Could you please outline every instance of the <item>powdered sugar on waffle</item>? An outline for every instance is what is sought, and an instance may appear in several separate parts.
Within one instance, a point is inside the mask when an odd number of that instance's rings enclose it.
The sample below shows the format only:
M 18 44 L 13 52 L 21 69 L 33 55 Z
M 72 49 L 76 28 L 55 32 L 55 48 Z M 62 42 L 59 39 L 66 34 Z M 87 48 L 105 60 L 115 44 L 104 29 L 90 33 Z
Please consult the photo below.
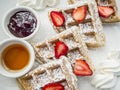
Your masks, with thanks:
M 50 38 L 47 40 L 43 41 L 43 42 L 36 45 L 35 44 L 35 49 L 39 56 L 40 57 L 42 58 L 44 62 L 50 62 L 52 58 L 54 61 L 55 59 L 55 55 L 54 57 L 55 53 L 54 50 L 55 50 L 54 48 L 55 44 L 57 41 L 61 41 L 63 42 L 68 46 L 69 50 L 66 56 L 68 59 L 69 57 L 69 59 L 72 64 L 74 63 L 76 59 L 83 59 L 83 58 L 88 61 L 89 61 L 88 52 L 87 48 L 84 42 L 82 42 L 82 39 L 80 33 L 79 35 L 79 31 L 78 27 L 74 27 L 76 26 L 69 28 L 69 30 L 67 30 L 59 34 L 54 36 L 55 37 Z M 43 53 L 40 52 L 45 51 L 46 54 L 44 56 Z M 44 47 L 45 49 L 41 51 L 42 50 L 40 49 Z M 47 47 L 47 51 L 46 49 Z M 48 55 L 49 54 L 51 55 Z
M 44 47 L 40 49 L 41 53 L 42 56 L 44 57 L 48 57 L 52 54 L 51 53 L 48 48 L 49 47 Z
M 28 87 L 30 88 L 33 90 L 39 90 L 45 85 L 49 83 L 58 82 L 59 82 L 64 85 L 66 85 L 65 88 L 65 90 L 78 90 L 77 83 L 77 79 L 74 74 L 73 74 L 71 65 L 67 59 L 66 57 L 62 57 L 58 60 L 52 61 L 48 63 L 42 65 L 30 72 L 24 76 L 20 78 L 19 77 L 19 81 L 23 81 L 19 84 L 22 84 L 26 90 L 28 90 Z M 23 83 L 25 83 L 27 82 L 28 86 L 27 88 L 26 84 Z M 26 78 L 30 77 L 32 78 L 28 79 Z M 29 80 L 27 81 L 25 80 Z
M 65 25 L 64 25 L 60 27 L 56 27 L 52 24 L 56 31 L 60 33 L 61 32 L 70 28 L 74 26 L 78 26 L 80 28 L 79 31 L 80 29 L 80 34 L 83 34 L 81 35 L 83 39 L 83 40 L 87 45 L 89 47 L 96 47 L 103 46 L 105 42 L 105 37 L 103 31 L 102 24 L 99 17 L 97 7 L 95 0 L 73 0 L 75 1 L 79 1 L 79 3 L 75 3 L 74 5 L 70 5 L 67 7 L 61 8 L 63 9 L 58 10 L 59 12 L 63 12 L 62 13 L 65 18 Z M 87 6 L 88 8 L 87 14 L 85 19 L 82 23 L 78 23 L 73 19 L 72 14 L 73 10 L 81 6 Z
M 68 53 L 68 57 L 71 61 L 72 64 L 76 63 L 75 62 L 75 60 L 82 59 L 84 60 L 85 58 L 81 55 L 80 54 L 79 50 L 74 50 L 76 51 L 70 52 Z
M 64 42 L 66 43 L 70 50 L 76 47 L 78 47 L 79 44 L 75 42 L 73 37 L 70 37 L 66 39 L 65 40 Z
M 109 1 L 108 3 L 109 0 L 98 0 L 98 5 L 103 6 L 108 6 L 109 5 Z
M 80 32 L 84 34 L 87 33 L 89 32 L 87 31 L 92 32 L 93 32 L 93 28 L 90 26 L 92 26 L 91 22 L 87 22 L 89 23 L 81 24 L 83 23 L 79 24 L 80 30 Z

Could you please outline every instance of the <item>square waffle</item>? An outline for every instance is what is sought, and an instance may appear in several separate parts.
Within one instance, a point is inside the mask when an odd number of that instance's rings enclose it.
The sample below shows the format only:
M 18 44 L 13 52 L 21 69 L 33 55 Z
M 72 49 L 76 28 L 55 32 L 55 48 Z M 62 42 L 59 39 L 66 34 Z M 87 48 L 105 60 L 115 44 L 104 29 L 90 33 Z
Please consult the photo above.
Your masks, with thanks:
M 43 88 L 46 84 L 53 83 L 59 83 L 63 85 L 65 89 L 66 90 L 78 90 L 77 83 L 77 79 L 75 75 L 73 74 L 72 70 L 71 65 L 67 59 L 67 58 L 63 56 L 64 57 L 62 57 L 58 60 L 52 61 L 45 64 L 43 64 L 39 66 L 25 75 L 17 79 L 18 82 L 20 87 L 21 87 L 21 90 L 42 90 L 42 86 Z
M 120 22 L 120 17 L 118 13 L 118 9 L 116 4 L 116 0 L 95 0 L 98 6 L 105 6 L 112 7 L 114 9 L 114 13 L 109 17 L 108 18 L 104 18 L 100 16 L 101 19 L 103 23 L 109 23 Z M 69 0 L 67 1 L 71 4 L 79 2 L 83 2 L 83 0 Z M 86 1 L 94 2 L 94 0 L 88 0 Z
M 89 60 L 88 54 L 88 50 L 84 42 L 82 42 L 81 35 L 80 35 L 78 27 L 71 27 L 70 29 L 60 33 L 51 38 L 44 41 L 34 46 L 35 50 L 35 51 L 37 55 L 36 57 L 40 59 L 37 60 L 41 60 L 44 63 L 50 62 L 54 60 L 56 60 L 55 55 L 55 51 L 53 50 L 55 50 L 54 46 L 55 48 L 55 44 L 57 41 L 61 41 L 63 42 L 67 45 L 69 49 L 66 56 L 74 68 L 75 61 L 79 59 L 83 60 L 87 60 L 85 61 L 90 65 L 91 69 L 94 69 L 90 59 Z
M 53 27 L 57 32 L 58 33 L 59 33 L 68 29 L 74 26 L 80 27 L 79 28 L 79 32 L 82 36 L 82 40 L 87 44 L 87 46 L 92 48 L 96 47 L 103 46 L 105 42 L 105 37 L 103 31 L 102 25 L 99 17 L 97 7 L 95 1 L 94 3 L 88 3 L 87 0 L 86 1 L 79 3 L 74 4 L 62 9 L 57 10 L 53 10 L 53 11 L 57 11 L 63 13 L 61 14 L 65 17 L 65 21 L 64 25 L 60 26 L 61 27 L 56 27 L 53 23 L 49 12 L 49 17 Z M 82 6 L 87 6 L 88 10 L 87 8 L 87 13 L 86 17 L 82 23 L 79 23 L 75 21 L 72 17 L 72 14 L 73 10 L 74 10 L 79 7 L 81 7 Z M 93 7 L 95 7 L 96 5 L 96 8 L 93 9 Z

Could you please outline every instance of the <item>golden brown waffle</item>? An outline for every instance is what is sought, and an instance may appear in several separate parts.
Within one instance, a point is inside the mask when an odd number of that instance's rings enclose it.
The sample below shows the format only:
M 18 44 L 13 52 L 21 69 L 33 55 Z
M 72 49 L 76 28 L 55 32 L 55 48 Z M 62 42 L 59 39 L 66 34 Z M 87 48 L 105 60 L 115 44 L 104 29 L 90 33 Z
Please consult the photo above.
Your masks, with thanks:
M 35 46 L 35 50 L 37 54 L 37 58 L 39 58 L 43 63 L 50 62 L 53 60 L 56 60 L 54 50 L 55 43 L 58 41 L 62 41 L 63 42 L 67 45 L 69 49 L 67 54 L 66 56 L 71 63 L 73 67 L 75 62 L 75 61 L 79 59 L 86 60 L 86 61 L 90 66 L 93 70 L 93 66 L 91 62 L 91 61 L 88 56 L 88 51 L 86 46 L 84 42 L 82 42 L 81 37 L 79 33 L 79 31 L 78 27 L 73 27 L 71 28 L 70 29 L 58 34 L 53 37 L 42 42 L 36 45 Z
M 95 0 L 98 6 L 108 6 L 113 8 L 115 12 L 114 11 L 114 15 L 113 13 L 110 17 L 106 18 L 100 17 L 103 23 L 109 23 L 120 22 L 120 17 L 118 13 L 118 9 L 116 4 L 116 0 Z M 71 4 L 81 2 L 83 2 L 83 0 L 69 0 L 67 1 Z M 94 2 L 94 0 L 88 0 L 86 1 Z
M 63 26 L 57 27 L 53 25 L 55 24 L 53 24 L 49 13 L 50 20 L 53 26 L 53 27 L 57 32 L 58 33 L 59 33 L 68 29 L 74 26 L 78 26 L 79 28 L 79 32 L 82 36 L 82 40 L 86 43 L 88 47 L 92 47 L 92 48 L 96 47 L 103 46 L 105 42 L 105 39 L 102 26 L 98 13 L 97 7 L 95 1 L 94 3 L 88 3 L 87 0 L 85 1 L 80 3 L 72 4 L 74 5 L 69 5 L 68 7 L 58 10 L 54 10 L 52 11 L 57 11 L 62 13 L 65 18 L 65 23 Z M 81 23 L 76 22 L 72 17 L 72 14 L 73 10 L 81 6 L 87 6 L 88 8 L 87 14 L 85 20 Z M 93 9 L 93 7 L 95 7 L 96 5 L 96 8 Z
M 45 64 L 39 66 L 35 69 L 31 71 L 25 75 L 17 79 L 20 87 L 21 87 L 21 90 L 41 90 L 43 86 L 44 87 L 46 84 L 51 83 L 57 83 L 55 82 L 62 84 L 64 86 L 65 90 L 78 90 L 77 83 L 77 79 L 75 75 L 73 74 L 72 70 L 71 65 L 67 59 L 66 57 L 61 57 L 60 59 L 49 62 Z

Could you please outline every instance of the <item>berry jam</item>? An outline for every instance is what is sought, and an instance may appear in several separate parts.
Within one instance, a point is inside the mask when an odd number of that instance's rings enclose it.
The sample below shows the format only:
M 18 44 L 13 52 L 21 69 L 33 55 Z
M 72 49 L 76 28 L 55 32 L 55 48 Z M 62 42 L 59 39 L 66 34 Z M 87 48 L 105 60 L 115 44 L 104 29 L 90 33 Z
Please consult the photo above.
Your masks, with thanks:
M 9 30 L 14 36 L 22 38 L 23 37 L 29 36 L 29 35 L 33 33 L 35 29 L 37 24 L 37 20 L 35 16 L 29 11 L 20 11 L 16 12 L 13 16 L 11 16 L 8 26 Z

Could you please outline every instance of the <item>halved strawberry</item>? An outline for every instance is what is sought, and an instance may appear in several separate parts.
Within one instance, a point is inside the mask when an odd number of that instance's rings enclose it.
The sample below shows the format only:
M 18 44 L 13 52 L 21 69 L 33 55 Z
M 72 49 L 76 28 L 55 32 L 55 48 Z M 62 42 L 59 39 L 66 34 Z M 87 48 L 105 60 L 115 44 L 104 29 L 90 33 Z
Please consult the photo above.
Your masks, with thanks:
M 101 16 L 105 18 L 107 18 L 113 14 L 114 13 L 114 9 L 110 7 L 106 6 L 98 6 L 98 10 L 100 15 Z
M 72 15 L 73 19 L 79 23 L 83 21 L 84 21 L 84 20 L 86 16 L 87 10 L 87 6 L 83 6 L 79 7 L 73 11 Z
M 55 11 L 51 11 L 50 14 L 51 19 L 53 23 L 56 27 L 59 27 L 63 25 L 65 21 L 65 19 L 63 15 L 62 14 L 62 13 Z
M 89 66 L 85 60 L 76 60 L 74 68 L 74 71 L 73 72 L 78 76 L 91 76 L 93 73 Z
M 41 89 L 44 90 L 64 90 L 64 86 L 62 84 L 58 83 L 50 83 L 46 85 Z
M 58 58 L 63 55 L 66 55 L 68 51 L 68 47 L 64 42 L 60 41 L 56 42 L 54 47 L 55 53 L 55 57 Z

